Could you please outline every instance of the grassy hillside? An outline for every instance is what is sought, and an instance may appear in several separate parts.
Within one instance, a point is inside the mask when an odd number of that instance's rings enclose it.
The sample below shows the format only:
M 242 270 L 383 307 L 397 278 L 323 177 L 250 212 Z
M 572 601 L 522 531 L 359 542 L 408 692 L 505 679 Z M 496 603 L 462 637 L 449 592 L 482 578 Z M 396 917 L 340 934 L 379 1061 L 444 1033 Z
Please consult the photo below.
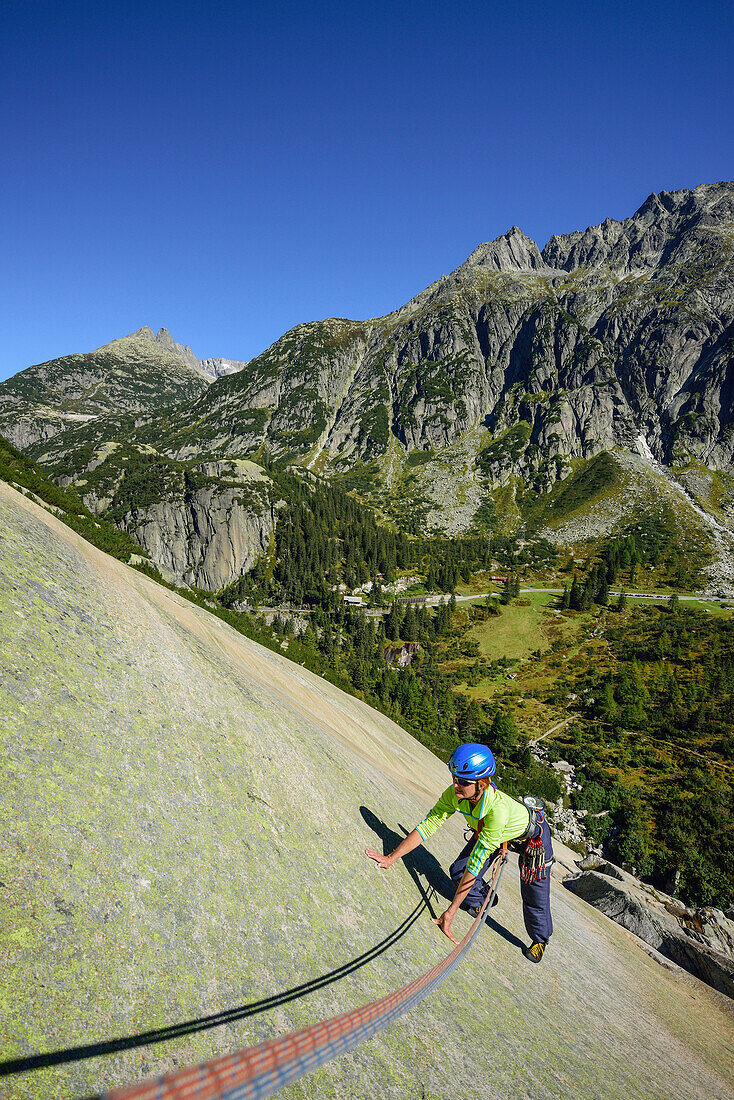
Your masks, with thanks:
M 44 470 L 11 445 L 4 437 L 0 436 L 0 480 L 4 481 L 52 509 L 67 524 L 95 545 L 123 561 L 129 561 L 131 556 L 148 557 L 136 541 L 110 523 L 96 518 L 85 508 L 77 492 L 72 488 L 62 489 L 50 478 Z

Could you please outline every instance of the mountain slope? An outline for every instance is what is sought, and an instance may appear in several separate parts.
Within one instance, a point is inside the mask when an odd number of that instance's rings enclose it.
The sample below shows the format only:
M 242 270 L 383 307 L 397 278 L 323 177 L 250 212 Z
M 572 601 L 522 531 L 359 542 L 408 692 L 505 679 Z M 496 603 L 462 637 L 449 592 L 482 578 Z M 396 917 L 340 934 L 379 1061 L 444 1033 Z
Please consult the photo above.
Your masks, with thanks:
M 729 375 L 734 314 L 734 184 L 719 184 L 650 198 L 633 217 L 565 237 L 553 237 L 543 252 L 516 227 L 494 242 L 479 246 L 465 263 L 388 317 L 362 323 L 333 320 L 298 326 L 234 378 L 213 387 L 195 424 L 180 423 L 181 445 L 208 447 L 214 422 L 235 429 L 229 441 L 217 437 L 215 445 L 230 450 L 265 443 L 276 453 L 291 451 L 304 458 L 315 448 L 332 460 L 364 459 L 386 452 L 389 436 L 406 449 L 447 446 L 479 423 L 496 432 L 521 419 L 532 424 L 528 444 L 539 447 L 545 459 L 559 455 L 588 456 L 615 445 L 630 445 L 642 430 L 657 457 L 670 462 L 677 453 L 693 453 L 724 469 L 733 455 L 726 431 L 730 417 L 731 381 Z M 307 401 L 317 414 L 310 424 L 305 417 Z M 247 426 L 253 409 L 263 413 Z
M 420 818 L 446 782 L 446 767 L 394 724 L 300 668 L 238 636 L 220 622 L 92 548 L 32 502 L 0 483 L 0 675 L 8 781 L 1 788 L 4 852 L 0 907 L 8 934 L 2 989 L 6 1058 L 131 1033 L 240 1005 L 278 993 L 360 955 L 399 925 L 421 900 L 419 882 L 447 888 L 442 870 L 462 843 L 459 825 L 449 823 L 417 861 L 417 879 L 401 866 L 381 874 L 361 855 L 364 846 L 394 841 Z M 520 955 L 521 919 L 515 857 L 503 880 L 501 905 L 465 964 L 421 1007 L 371 1041 L 281 1094 L 448 1098 L 474 1092 L 478 1072 L 487 1096 L 732 1097 L 731 1006 L 724 998 L 677 970 L 662 968 L 626 933 L 554 883 L 555 936 L 541 967 L 530 967 Z M 5 1079 L 8 1097 L 74 1096 L 228 1051 L 363 1003 L 411 980 L 449 952 L 425 913 L 394 946 L 348 977 L 261 1015 L 153 1047 Z
M 104 512 L 112 497 L 84 488 L 102 461 L 105 469 L 90 480 L 120 483 L 122 461 L 141 453 L 192 466 L 197 477 L 206 464 L 272 457 L 342 480 L 390 521 L 412 533 L 547 533 L 558 542 L 570 541 L 572 531 L 599 538 L 625 530 L 658 509 L 652 486 L 664 476 L 674 488 L 664 494 L 676 524 L 709 554 L 715 589 L 731 590 L 734 580 L 734 423 L 731 398 L 734 392 L 734 183 L 721 183 L 651 196 L 632 217 L 551 239 L 542 251 L 516 226 L 497 240 L 479 245 L 463 264 L 386 317 L 365 321 L 333 319 L 296 326 L 255 359 L 203 388 L 196 367 L 214 374 L 230 368 L 214 360 L 201 364 L 163 329 L 155 336 L 147 329 L 108 348 L 136 340 L 136 371 L 150 383 L 143 400 L 130 371 L 114 401 L 95 384 L 81 393 L 73 364 L 61 359 L 63 380 L 45 390 L 29 371 L 5 384 L 11 399 L 0 428 L 57 476 L 74 478 L 89 506 Z M 594 481 L 600 459 L 619 468 L 618 484 L 641 480 L 640 493 L 617 492 L 614 508 L 603 506 L 590 526 L 560 514 L 565 501 L 577 501 L 579 486 Z M 246 554 L 234 554 L 222 569 L 199 569 L 200 555 L 175 555 L 177 576 L 201 583 L 229 582 L 263 550 L 270 532 L 260 501 L 255 503 Z M 230 526 L 231 502 L 217 500 L 193 513 L 154 516 L 150 546 L 161 547 L 200 526 Z M 197 380 L 173 400 L 160 369 L 160 355 L 170 355 Z M 138 532 L 152 517 L 117 516 L 122 526 Z M 151 550 L 168 569 L 175 557 Z
M 335 319 L 298 325 L 236 374 L 214 382 L 204 397 L 138 429 L 137 438 L 181 459 L 255 455 L 261 450 L 335 474 L 366 467 L 377 502 L 389 507 L 391 491 L 428 504 L 428 521 L 448 530 L 468 528 L 482 502 L 519 479 L 522 488 L 543 493 L 569 474 L 572 463 L 619 447 L 640 453 L 640 439 L 659 462 L 680 467 L 695 461 L 720 472 L 732 470 L 734 439 L 732 420 L 734 313 L 734 185 L 724 183 L 651 196 L 633 217 L 551 240 L 542 252 L 516 226 L 494 242 L 480 245 L 464 263 L 389 316 L 363 322 Z M 406 474 L 418 462 L 421 473 L 412 488 Z
M 23 450 L 39 440 L 47 440 L 68 427 L 82 424 L 108 413 L 136 415 L 199 396 L 206 391 L 209 385 L 190 350 L 175 344 L 165 330 L 168 341 L 162 342 L 146 327 L 133 334 L 114 341 L 92 352 L 68 356 L 31 367 L 0 384 L 0 433 Z

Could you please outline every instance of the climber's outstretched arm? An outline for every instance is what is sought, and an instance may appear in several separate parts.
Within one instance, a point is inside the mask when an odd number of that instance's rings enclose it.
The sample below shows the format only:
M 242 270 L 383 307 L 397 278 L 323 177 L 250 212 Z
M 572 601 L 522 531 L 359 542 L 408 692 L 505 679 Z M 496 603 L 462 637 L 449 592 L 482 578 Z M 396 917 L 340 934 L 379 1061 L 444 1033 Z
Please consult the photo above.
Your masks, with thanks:
M 365 854 L 370 858 L 374 860 L 381 869 L 388 869 L 398 860 L 403 858 L 423 843 L 423 839 L 420 833 L 414 829 L 407 837 L 403 839 L 397 847 L 392 853 L 385 855 L 371 849 L 366 849 Z

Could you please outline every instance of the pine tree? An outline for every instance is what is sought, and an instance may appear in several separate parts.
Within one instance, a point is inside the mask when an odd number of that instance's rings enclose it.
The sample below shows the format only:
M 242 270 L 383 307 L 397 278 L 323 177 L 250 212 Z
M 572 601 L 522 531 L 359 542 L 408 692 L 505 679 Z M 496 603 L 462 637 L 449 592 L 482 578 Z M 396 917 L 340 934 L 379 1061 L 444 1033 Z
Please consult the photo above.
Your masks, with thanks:
M 457 723 L 459 737 L 462 742 L 476 742 L 480 740 L 480 736 L 483 723 L 483 715 L 480 707 L 475 700 L 470 700 L 465 710 L 459 715 Z
M 600 716 L 613 725 L 619 720 L 620 710 L 614 696 L 614 692 L 613 687 L 610 681 L 606 681 L 603 687 L 601 697 L 598 703 L 598 708 Z
M 496 714 L 491 725 L 490 738 L 491 745 L 495 751 L 503 755 L 509 754 L 517 743 L 519 735 L 515 725 L 511 709 L 506 713 L 500 710 Z
M 582 590 L 579 609 L 582 611 L 586 611 L 590 610 L 593 600 L 593 592 L 594 588 L 593 581 L 593 574 L 588 574 Z
M 403 620 L 403 607 L 399 600 L 394 600 L 391 607 L 385 622 L 385 630 L 387 637 L 396 642 L 401 636 L 401 628 Z

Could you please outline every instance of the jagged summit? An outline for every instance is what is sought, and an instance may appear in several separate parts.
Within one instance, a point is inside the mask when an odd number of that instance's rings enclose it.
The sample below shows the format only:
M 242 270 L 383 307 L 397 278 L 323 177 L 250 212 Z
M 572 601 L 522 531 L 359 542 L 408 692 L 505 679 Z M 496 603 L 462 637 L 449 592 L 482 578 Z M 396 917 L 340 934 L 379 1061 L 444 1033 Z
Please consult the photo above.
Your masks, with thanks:
M 498 271 L 535 271 L 544 270 L 547 266 L 536 243 L 515 225 L 504 234 L 489 242 L 481 243 L 471 254 L 459 270 L 474 267 L 483 267 Z
M 63 430 L 106 414 L 140 414 L 195 398 L 208 388 L 209 380 L 181 352 L 189 349 L 173 350 L 154 336 L 150 328 L 144 327 L 136 332 L 112 341 L 93 351 L 66 356 L 30 367 L 0 384 L 0 433 L 23 449 L 39 439 L 49 439 Z
M 600 224 L 564 235 L 553 235 L 542 251 L 543 261 L 549 265 L 569 272 L 582 268 L 591 268 L 605 265 L 622 277 L 658 267 L 672 259 L 677 246 L 685 235 L 700 242 L 710 228 L 729 226 L 734 232 L 734 182 L 721 182 L 673 192 L 652 193 L 632 216 L 620 222 L 609 218 Z
M 202 374 L 199 361 L 189 347 L 176 343 L 169 332 L 163 327 L 156 333 L 148 326 L 143 326 L 131 334 L 113 340 L 92 352 L 85 354 L 90 356 L 109 351 L 121 354 L 127 359 L 135 357 L 151 362 L 170 365 L 176 362 L 191 371 Z
M 194 369 L 202 373 L 200 360 L 196 357 L 191 349 L 188 345 L 182 345 L 176 342 L 166 328 L 160 328 L 153 338 L 156 342 L 172 353 L 178 356 Z
M 143 326 L 127 339 L 139 338 L 154 342 L 182 360 L 199 374 L 208 380 L 212 382 L 221 377 L 239 372 L 247 365 L 246 361 L 238 361 L 220 357 L 216 357 L 200 360 L 195 355 L 189 346 L 177 343 L 167 329 L 162 327 L 154 334 L 152 329 L 148 326 Z

